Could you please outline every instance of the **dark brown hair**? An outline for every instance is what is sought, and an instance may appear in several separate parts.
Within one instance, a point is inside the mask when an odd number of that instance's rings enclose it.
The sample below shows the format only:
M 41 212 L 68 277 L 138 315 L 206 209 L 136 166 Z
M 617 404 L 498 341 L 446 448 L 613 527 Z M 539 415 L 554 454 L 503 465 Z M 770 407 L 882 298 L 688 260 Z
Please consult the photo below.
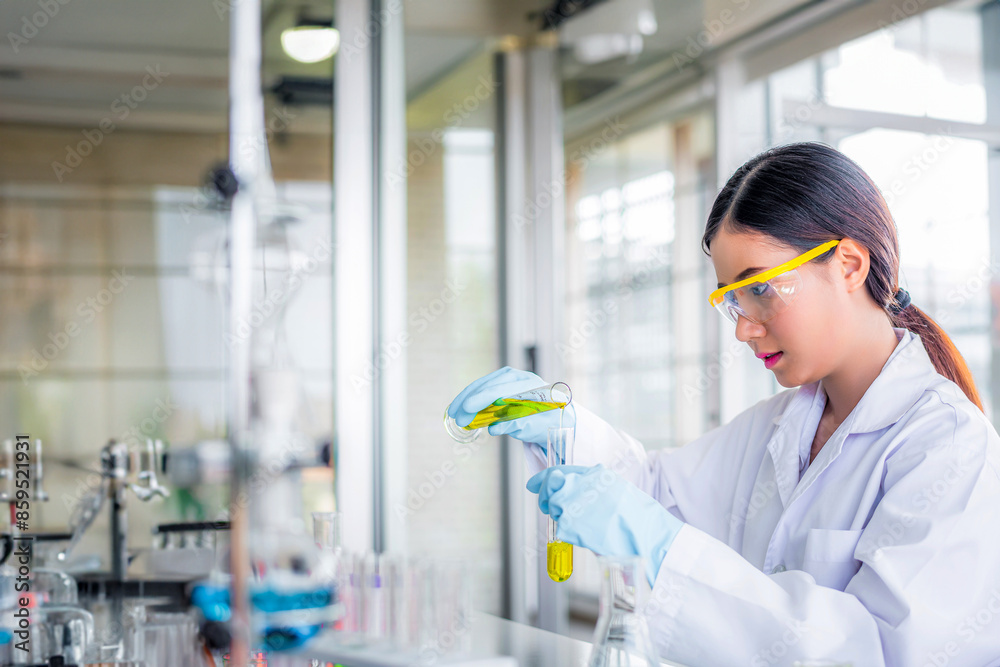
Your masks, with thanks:
M 845 155 L 831 147 L 817 142 L 802 142 L 772 148 L 750 159 L 736 171 L 716 198 L 709 216 L 702 242 L 703 250 L 710 255 L 710 243 L 722 225 L 735 232 L 759 232 L 804 252 L 830 240 L 848 238 L 855 240 L 870 252 L 870 268 L 866 283 L 867 292 L 887 313 L 893 326 L 907 329 L 920 337 L 937 372 L 956 383 L 981 411 L 982 404 L 970 370 L 948 335 L 923 311 L 913 304 L 897 313 L 892 311 L 898 286 L 899 248 L 896 227 L 882 194 L 863 170 Z M 822 263 L 833 258 L 832 250 L 814 260 Z

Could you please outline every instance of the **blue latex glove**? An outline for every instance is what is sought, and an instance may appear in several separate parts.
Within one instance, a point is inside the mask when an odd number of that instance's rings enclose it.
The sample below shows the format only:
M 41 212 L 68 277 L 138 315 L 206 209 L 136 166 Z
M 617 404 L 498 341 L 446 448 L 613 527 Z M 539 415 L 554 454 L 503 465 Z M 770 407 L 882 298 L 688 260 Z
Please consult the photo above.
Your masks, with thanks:
M 546 381 L 533 373 L 508 367 L 503 367 L 473 382 L 460 392 L 448 407 L 448 415 L 456 420 L 459 425 L 464 427 L 471 423 L 476 413 L 490 405 L 501 398 L 547 385 Z M 560 426 L 560 412 L 565 412 L 562 425 L 568 427 L 575 426 L 575 410 L 571 404 L 563 410 L 553 410 L 505 422 L 498 422 L 487 427 L 489 434 L 495 436 L 506 434 L 521 441 L 540 445 L 543 450 L 547 450 L 548 428 Z
M 587 548 L 600 555 L 642 557 L 650 585 L 655 581 L 661 564 L 678 532 L 684 524 L 653 498 L 599 463 L 593 467 L 573 466 L 552 466 L 533 476 L 527 483 L 528 490 L 538 494 L 539 508 L 558 522 L 556 539 Z

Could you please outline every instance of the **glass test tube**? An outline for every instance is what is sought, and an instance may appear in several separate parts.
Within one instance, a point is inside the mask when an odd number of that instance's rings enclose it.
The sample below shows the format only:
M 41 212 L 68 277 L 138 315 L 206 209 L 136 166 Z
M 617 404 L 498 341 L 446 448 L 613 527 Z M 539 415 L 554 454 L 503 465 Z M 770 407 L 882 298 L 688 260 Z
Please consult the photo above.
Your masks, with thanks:
M 562 381 L 553 384 L 510 395 L 496 400 L 490 405 L 479 411 L 469 425 L 462 427 L 445 412 L 444 418 L 445 428 L 449 435 L 458 442 L 467 443 L 476 440 L 487 427 L 494 423 L 508 421 L 551 410 L 564 408 L 572 401 L 572 393 L 569 386 Z
M 573 545 L 557 540 L 557 522 L 548 516 L 547 549 L 547 572 L 549 577 L 556 582 L 566 581 L 571 575 L 573 571 Z M 575 434 L 575 428 L 571 427 L 549 428 L 548 434 L 547 463 L 549 467 L 556 465 L 571 465 Z
M 349 555 L 343 553 L 341 534 L 342 516 L 340 512 L 312 512 L 314 542 L 320 552 L 320 560 L 315 574 L 320 581 L 325 581 L 334 587 L 337 601 L 342 605 L 343 610 L 340 617 L 333 622 L 332 626 L 336 631 L 343 633 L 349 628 L 356 628 L 356 601 L 352 593 L 350 578 L 353 573 L 352 560 Z M 342 635 L 341 639 L 348 639 Z

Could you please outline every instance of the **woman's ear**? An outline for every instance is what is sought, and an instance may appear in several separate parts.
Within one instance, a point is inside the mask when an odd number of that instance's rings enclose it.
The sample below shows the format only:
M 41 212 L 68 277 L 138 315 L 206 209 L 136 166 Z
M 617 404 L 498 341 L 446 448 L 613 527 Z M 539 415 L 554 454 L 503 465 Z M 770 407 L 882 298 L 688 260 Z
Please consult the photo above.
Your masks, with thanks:
M 848 293 L 852 292 L 864 286 L 870 269 L 870 255 L 866 248 L 852 239 L 844 238 L 837 246 L 835 250 L 834 263 L 840 268 Z

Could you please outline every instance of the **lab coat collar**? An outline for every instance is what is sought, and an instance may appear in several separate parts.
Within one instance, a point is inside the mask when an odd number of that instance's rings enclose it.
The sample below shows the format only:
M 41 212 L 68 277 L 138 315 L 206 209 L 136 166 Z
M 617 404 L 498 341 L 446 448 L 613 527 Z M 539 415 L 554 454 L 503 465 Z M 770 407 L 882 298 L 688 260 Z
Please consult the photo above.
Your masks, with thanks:
M 793 396 L 787 407 L 775 420 L 777 429 L 766 446 L 772 463 L 774 479 L 782 505 L 788 507 L 793 493 L 800 479 L 802 468 L 802 456 L 808 457 L 808 453 L 815 430 L 810 435 L 806 424 L 818 423 L 825 399 L 820 387 L 820 381 L 800 386 Z
M 895 328 L 899 342 L 880 373 L 855 408 L 855 417 L 850 429 L 850 433 L 866 433 L 878 431 L 896 423 L 910 410 L 929 386 L 940 378 L 919 336 L 905 329 Z
M 884 365 L 880 373 L 869 387 L 843 425 L 849 433 L 867 433 L 877 431 L 896 423 L 916 402 L 930 384 L 939 376 L 928 355 L 919 336 L 905 329 L 894 327 L 898 342 L 896 347 Z M 774 421 L 780 426 L 804 420 L 814 403 L 826 397 L 816 395 L 822 390 L 822 380 L 800 386 L 787 407 Z
M 826 395 L 822 388 L 822 380 L 799 387 L 783 412 L 775 420 L 777 429 L 767 446 L 772 460 L 776 482 L 782 504 L 787 507 L 794 498 L 805 470 L 805 476 L 813 479 L 838 456 L 848 435 L 878 431 L 897 422 L 913 406 L 930 383 L 938 376 L 919 337 L 905 329 L 894 328 L 898 343 L 879 374 L 850 414 L 826 443 L 813 465 L 808 465 L 808 458 L 817 425 L 825 405 Z

